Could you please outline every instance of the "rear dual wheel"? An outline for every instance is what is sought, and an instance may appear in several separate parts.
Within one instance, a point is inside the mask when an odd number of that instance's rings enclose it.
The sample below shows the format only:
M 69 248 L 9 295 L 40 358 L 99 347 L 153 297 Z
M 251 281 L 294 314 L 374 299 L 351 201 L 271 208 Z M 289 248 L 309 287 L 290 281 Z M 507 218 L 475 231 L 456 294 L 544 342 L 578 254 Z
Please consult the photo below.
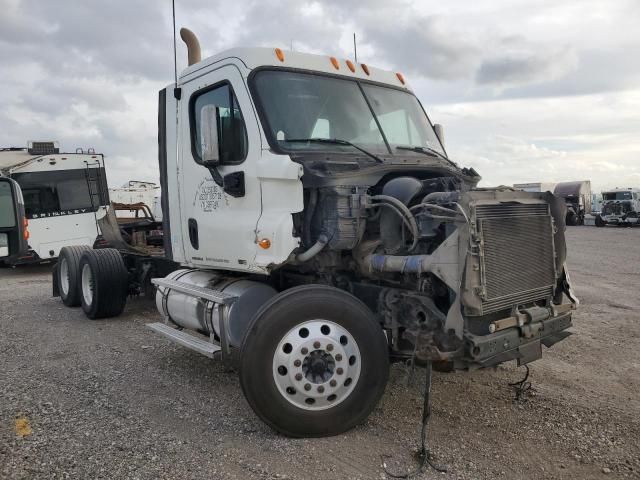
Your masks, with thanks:
M 121 255 L 116 249 L 106 248 L 108 249 L 89 250 L 82 254 L 79 264 L 81 301 L 82 309 L 88 318 L 93 319 L 112 317 L 120 315 L 125 307 L 128 290 L 128 273 Z
M 310 285 L 290 289 L 273 298 L 256 314 L 243 340 L 240 359 L 240 382 L 247 401 L 258 416 L 270 426 L 286 435 L 296 437 L 308 436 L 315 437 L 337 435 L 364 421 L 375 407 L 383 393 L 388 377 L 389 363 L 386 339 L 380 326 L 369 309 L 351 294 L 335 288 L 317 285 Z
M 86 252 L 91 250 L 90 246 L 83 245 L 81 246 L 66 246 L 61 249 L 59 253 L 57 266 L 55 272 L 57 276 L 57 280 L 60 296 L 65 305 L 71 307 L 79 306 L 81 302 L 81 295 L 79 277 L 79 265 L 81 256 Z

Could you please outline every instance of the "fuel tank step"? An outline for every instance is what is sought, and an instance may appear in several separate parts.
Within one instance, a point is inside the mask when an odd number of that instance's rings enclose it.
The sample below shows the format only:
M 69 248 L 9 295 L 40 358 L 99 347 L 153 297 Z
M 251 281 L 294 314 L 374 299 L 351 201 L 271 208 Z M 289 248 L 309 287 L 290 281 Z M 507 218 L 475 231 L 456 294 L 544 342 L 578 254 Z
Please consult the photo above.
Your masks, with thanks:
M 218 291 L 189 284 L 174 280 L 162 278 L 155 278 L 150 281 L 156 286 L 166 288 L 194 297 L 212 301 L 219 304 L 227 305 L 234 302 L 237 298 L 237 296 Z
M 199 338 L 195 336 L 167 325 L 159 322 L 146 324 L 146 327 L 164 336 L 170 340 L 187 348 L 213 359 L 215 353 L 221 350 L 220 346 Z

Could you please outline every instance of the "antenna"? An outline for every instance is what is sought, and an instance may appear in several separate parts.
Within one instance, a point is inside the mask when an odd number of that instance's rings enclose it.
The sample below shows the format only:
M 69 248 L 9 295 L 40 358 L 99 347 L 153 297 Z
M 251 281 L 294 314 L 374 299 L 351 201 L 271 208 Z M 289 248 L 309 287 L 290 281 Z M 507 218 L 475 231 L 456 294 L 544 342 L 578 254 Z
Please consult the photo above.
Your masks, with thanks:
M 175 8 L 175 0 L 172 0 L 172 12 L 173 34 L 173 42 L 174 64 L 174 85 L 177 89 L 177 55 L 176 50 L 177 52 L 176 39 L 176 31 Z
M 357 62 L 357 53 L 356 38 L 356 34 L 354 31 L 353 35 L 353 39 L 354 55 L 354 60 L 356 64 Z

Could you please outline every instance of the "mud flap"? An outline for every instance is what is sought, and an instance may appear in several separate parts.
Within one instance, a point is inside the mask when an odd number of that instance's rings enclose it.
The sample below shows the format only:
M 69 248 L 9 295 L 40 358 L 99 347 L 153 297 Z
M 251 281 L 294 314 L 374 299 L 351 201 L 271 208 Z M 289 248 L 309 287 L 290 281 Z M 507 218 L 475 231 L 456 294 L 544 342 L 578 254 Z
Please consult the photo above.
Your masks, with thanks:
M 59 297 L 60 295 L 59 291 L 58 276 L 57 271 L 58 273 L 58 263 L 57 263 L 53 266 L 52 273 L 52 296 L 55 297 Z

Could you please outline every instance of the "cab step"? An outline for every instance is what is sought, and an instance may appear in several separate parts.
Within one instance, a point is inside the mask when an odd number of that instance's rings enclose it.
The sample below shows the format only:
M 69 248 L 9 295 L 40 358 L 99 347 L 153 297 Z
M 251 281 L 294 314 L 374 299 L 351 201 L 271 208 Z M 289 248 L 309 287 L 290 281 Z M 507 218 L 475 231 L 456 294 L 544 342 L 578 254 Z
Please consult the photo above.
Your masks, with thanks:
M 211 358 L 213 358 L 215 353 L 221 351 L 221 347 L 209 341 L 200 338 L 160 322 L 146 324 L 146 327 L 164 336 L 173 342 Z
M 218 304 L 227 305 L 233 303 L 237 298 L 236 296 L 224 293 L 219 291 L 184 283 L 179 281 L 162 278 L 155 278 L 150 281 L 158 287 L 165 288 L 197 298 L 208 300 Z

